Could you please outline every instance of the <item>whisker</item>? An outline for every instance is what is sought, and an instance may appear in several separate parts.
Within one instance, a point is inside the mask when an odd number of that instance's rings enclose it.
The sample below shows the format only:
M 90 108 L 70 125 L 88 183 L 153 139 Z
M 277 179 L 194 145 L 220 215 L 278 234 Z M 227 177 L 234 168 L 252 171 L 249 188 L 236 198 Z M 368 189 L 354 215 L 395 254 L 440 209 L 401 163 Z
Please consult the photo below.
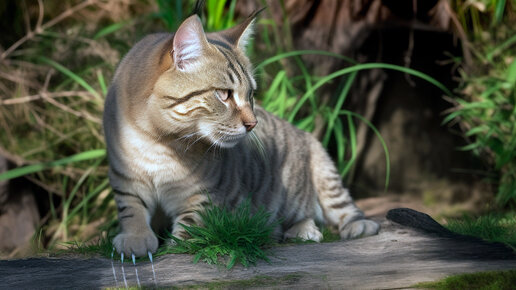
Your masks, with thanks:
M 255 132 L 251 131 L 246 139 L 247 140 L 249 141 L 250 145 L 254 147 L 262 159 L 262 160 L 266 160 L 267 158 L 267 154 L 264 145 L 261 140 L 256 134 Z

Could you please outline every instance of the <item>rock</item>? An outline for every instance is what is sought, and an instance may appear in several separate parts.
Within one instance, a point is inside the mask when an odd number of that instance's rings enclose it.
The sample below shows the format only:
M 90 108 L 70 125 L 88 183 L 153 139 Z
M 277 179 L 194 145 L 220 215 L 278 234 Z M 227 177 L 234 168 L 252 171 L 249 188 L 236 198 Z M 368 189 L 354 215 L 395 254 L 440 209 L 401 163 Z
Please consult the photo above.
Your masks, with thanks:
M 19 178 L 20 179 L 5 181 L 0 181 L 0 257 L 4 256 L 11 257 L 21 255 L 27 255 L 31 250 L 31 240 L 35 233 L 40 217 L 38 206 L 33 190 L 25 179 Z M 8 171 L 8 161 L 0 155 L 0 172 Z
M 454 274 L 493 270 L 516 269 L 516 260 L 513 252 L 505 249 L 504 256 L 483 254 L 492 244 L 483 244 L 479 249 L 477 241 L 437 234 L 442 230 L 423 214 L 406 209 L 390 211 L 389 217 L 393 220 L 381 219 L 382 229 L 378 235 L 361 239 L 321 244 L 299 244 L 276 247 L 270 250 L 270 263 L 259 261 L 256 266 L 247 268 L 238 265 L 231 270 L 202 263 L 192 264 L 193 257 L 189 255 L 166 255 L 155 259 L 155 265 L 158 287 L 177 287 L 196 285 L 203 287 L 216 286 L 222 288 L 272 287 L 277 288 L 319 288 L 352 289 L 405 288 L 420 282 L 433 281 Z M 124 287 L 121 265 L 119 260 L 113 262 L 103 258 L 92 258 L 63 257 L 59 258 L 35 258 L 22 260 L 0 261 L 0 273 L 2 273 L 2 286 L 6 288 L 50 288 L 54 289 Z M 154 283 L 150 262 L 138 262 L 137 267 L 141 285 L 153 287 Z M 132 264 L 126 262 L 124 269 L 129 287 L 137 285 L 135 270 Z M 495 245 L 493 252 L 502 253 L 501 249 Z M 391 220 L 401 221 L 401 225 Z

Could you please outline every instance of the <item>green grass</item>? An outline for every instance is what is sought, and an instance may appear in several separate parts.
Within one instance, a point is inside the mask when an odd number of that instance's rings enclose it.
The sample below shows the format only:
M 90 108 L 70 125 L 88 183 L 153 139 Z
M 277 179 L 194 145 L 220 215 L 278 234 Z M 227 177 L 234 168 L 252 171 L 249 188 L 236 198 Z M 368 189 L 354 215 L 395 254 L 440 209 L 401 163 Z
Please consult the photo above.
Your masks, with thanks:
M 87 243 L 79 241 L 72 241 L 63 243 L 65 249 L 57 252 L 60 254 L 76 254 L 90 257 L 99 255 L 107 258 L 111 258 L 111 255 L 114 254 L 113 250 L 112 237 L 102 237 L 96 241 L 98 242 L 92 243 Z
M 270 215 L 264 208 L 260 208 L 254 213 L 251 212 L 251 202 L 248 198 L 233 210 L 229 210 L 224 207 L 218 207 L 210 204 L 205 210 L 199 213 L 204 226 L 188 226 L 182 225 L 191 237 L 186 240 L 182 240 L 170 235 L 170 237 L 178 244 L 174 246 L 167 246 L 162 248 L 158 251 L 158 255 L 169 253 L 186 253 L 194 255 L 193 262 L 196 263 L 200 260 L 210 264 L 225 264 L 228 269 L 232 268 L 238 261 L 246 267 L 257 262 L 260 259 L 268 262 L 269 260 L 264 249 L 271 246 L 274 242 L 272 236 L 273 230 L 279 224 L 270 221 Z
M 498 271 L 484 272 L 451 276 L 437 282 L 426 282 L 417 284 L 411 287 L 418 288 L 428 289 L 449 290 L 469 289 L 482 290 L 507 290 L 514 289 L 516 282 L 516 270 L 510 270 L 508 271 Z
M 493 213 L 475 218 L 470 216 L 466 216 L 459 219 L 449 219 L 445 227 L 452 231 L 460 234 L 473 236 L 481 238 L 487 241 L 504 243 L 516 249 L 516 213 L 512 212 L 513 213 Z

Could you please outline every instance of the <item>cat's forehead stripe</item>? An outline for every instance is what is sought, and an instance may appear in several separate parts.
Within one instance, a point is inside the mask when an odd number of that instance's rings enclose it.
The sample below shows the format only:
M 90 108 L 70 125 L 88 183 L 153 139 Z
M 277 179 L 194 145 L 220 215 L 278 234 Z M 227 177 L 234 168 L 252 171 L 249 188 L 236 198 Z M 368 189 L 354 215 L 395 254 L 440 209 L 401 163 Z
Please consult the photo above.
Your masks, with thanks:
M 227 71 L 227 73 L 228 77 L 233 84 L 235 84 L 235 81 L 233 75 L 230 71 Z
M 170 96 L 163 96 L 166 98 L 171 99 L 177 101 L 166 108 L 170 109 L 187 101 L 193 97 L 203 94 L 204 94 L 211 91 L 211 89 L 203 89 L 205 90 L 194 91 L 183 97 L 177 99 Z
M 241 84 L 242 82 L 242 78 L 240 74 L 238 72 L 236 68 L 232 62 L 229 56 L 225 52 L 220 49 L 219 50 L 224 56 L 228 62 L 229 67 L 231 71 L 235 74 L 238 79 Z
M 228 62 L 229 67 L 234 73 L 237 77 L 241 84 L 242 82 L 242 77 L 241 74 L 242 74 L 243 74 L 248 84 L 254 89 L 255 89 L 255 87 L 254 83 L 248 73 L 248 72 L 238 59 L 238 58 L 234 56 L 230 57 L 230 54 L 233 54 L 232 50 L 228 47 L 228 44 L 218 41 L 210 40 L 209 39 L 210 43 L 214 44 L 217 49 L 221 52 Z M 234 61 L 240 69 L 242 73 L 240 74 L 233 63 Z
M 214 45 L 225 48 L 225 49 L 230 50 L 232 49 L 230 45 L 229 44 L 225 42 L 212 39 L 208 39 L 208 42 Z

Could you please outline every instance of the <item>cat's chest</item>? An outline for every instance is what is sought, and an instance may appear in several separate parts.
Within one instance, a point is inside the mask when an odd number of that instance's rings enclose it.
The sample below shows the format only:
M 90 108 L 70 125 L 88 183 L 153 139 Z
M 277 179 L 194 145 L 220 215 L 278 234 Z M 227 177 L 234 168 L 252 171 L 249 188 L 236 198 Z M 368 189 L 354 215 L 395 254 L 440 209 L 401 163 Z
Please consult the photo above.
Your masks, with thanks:
M 179 184 L 184 180 L 190 178 L 195 167 L 194 162 L 187 163 L 175 152 L 168 146 L 150 139 L 129 128 L 124 131 L 124 142 L 122 142 L 126 156 L 126 162 L 130 165 L 130 170 L 149 180 L 155 187 L 159 187 L 163 185 L 172 183 Z

